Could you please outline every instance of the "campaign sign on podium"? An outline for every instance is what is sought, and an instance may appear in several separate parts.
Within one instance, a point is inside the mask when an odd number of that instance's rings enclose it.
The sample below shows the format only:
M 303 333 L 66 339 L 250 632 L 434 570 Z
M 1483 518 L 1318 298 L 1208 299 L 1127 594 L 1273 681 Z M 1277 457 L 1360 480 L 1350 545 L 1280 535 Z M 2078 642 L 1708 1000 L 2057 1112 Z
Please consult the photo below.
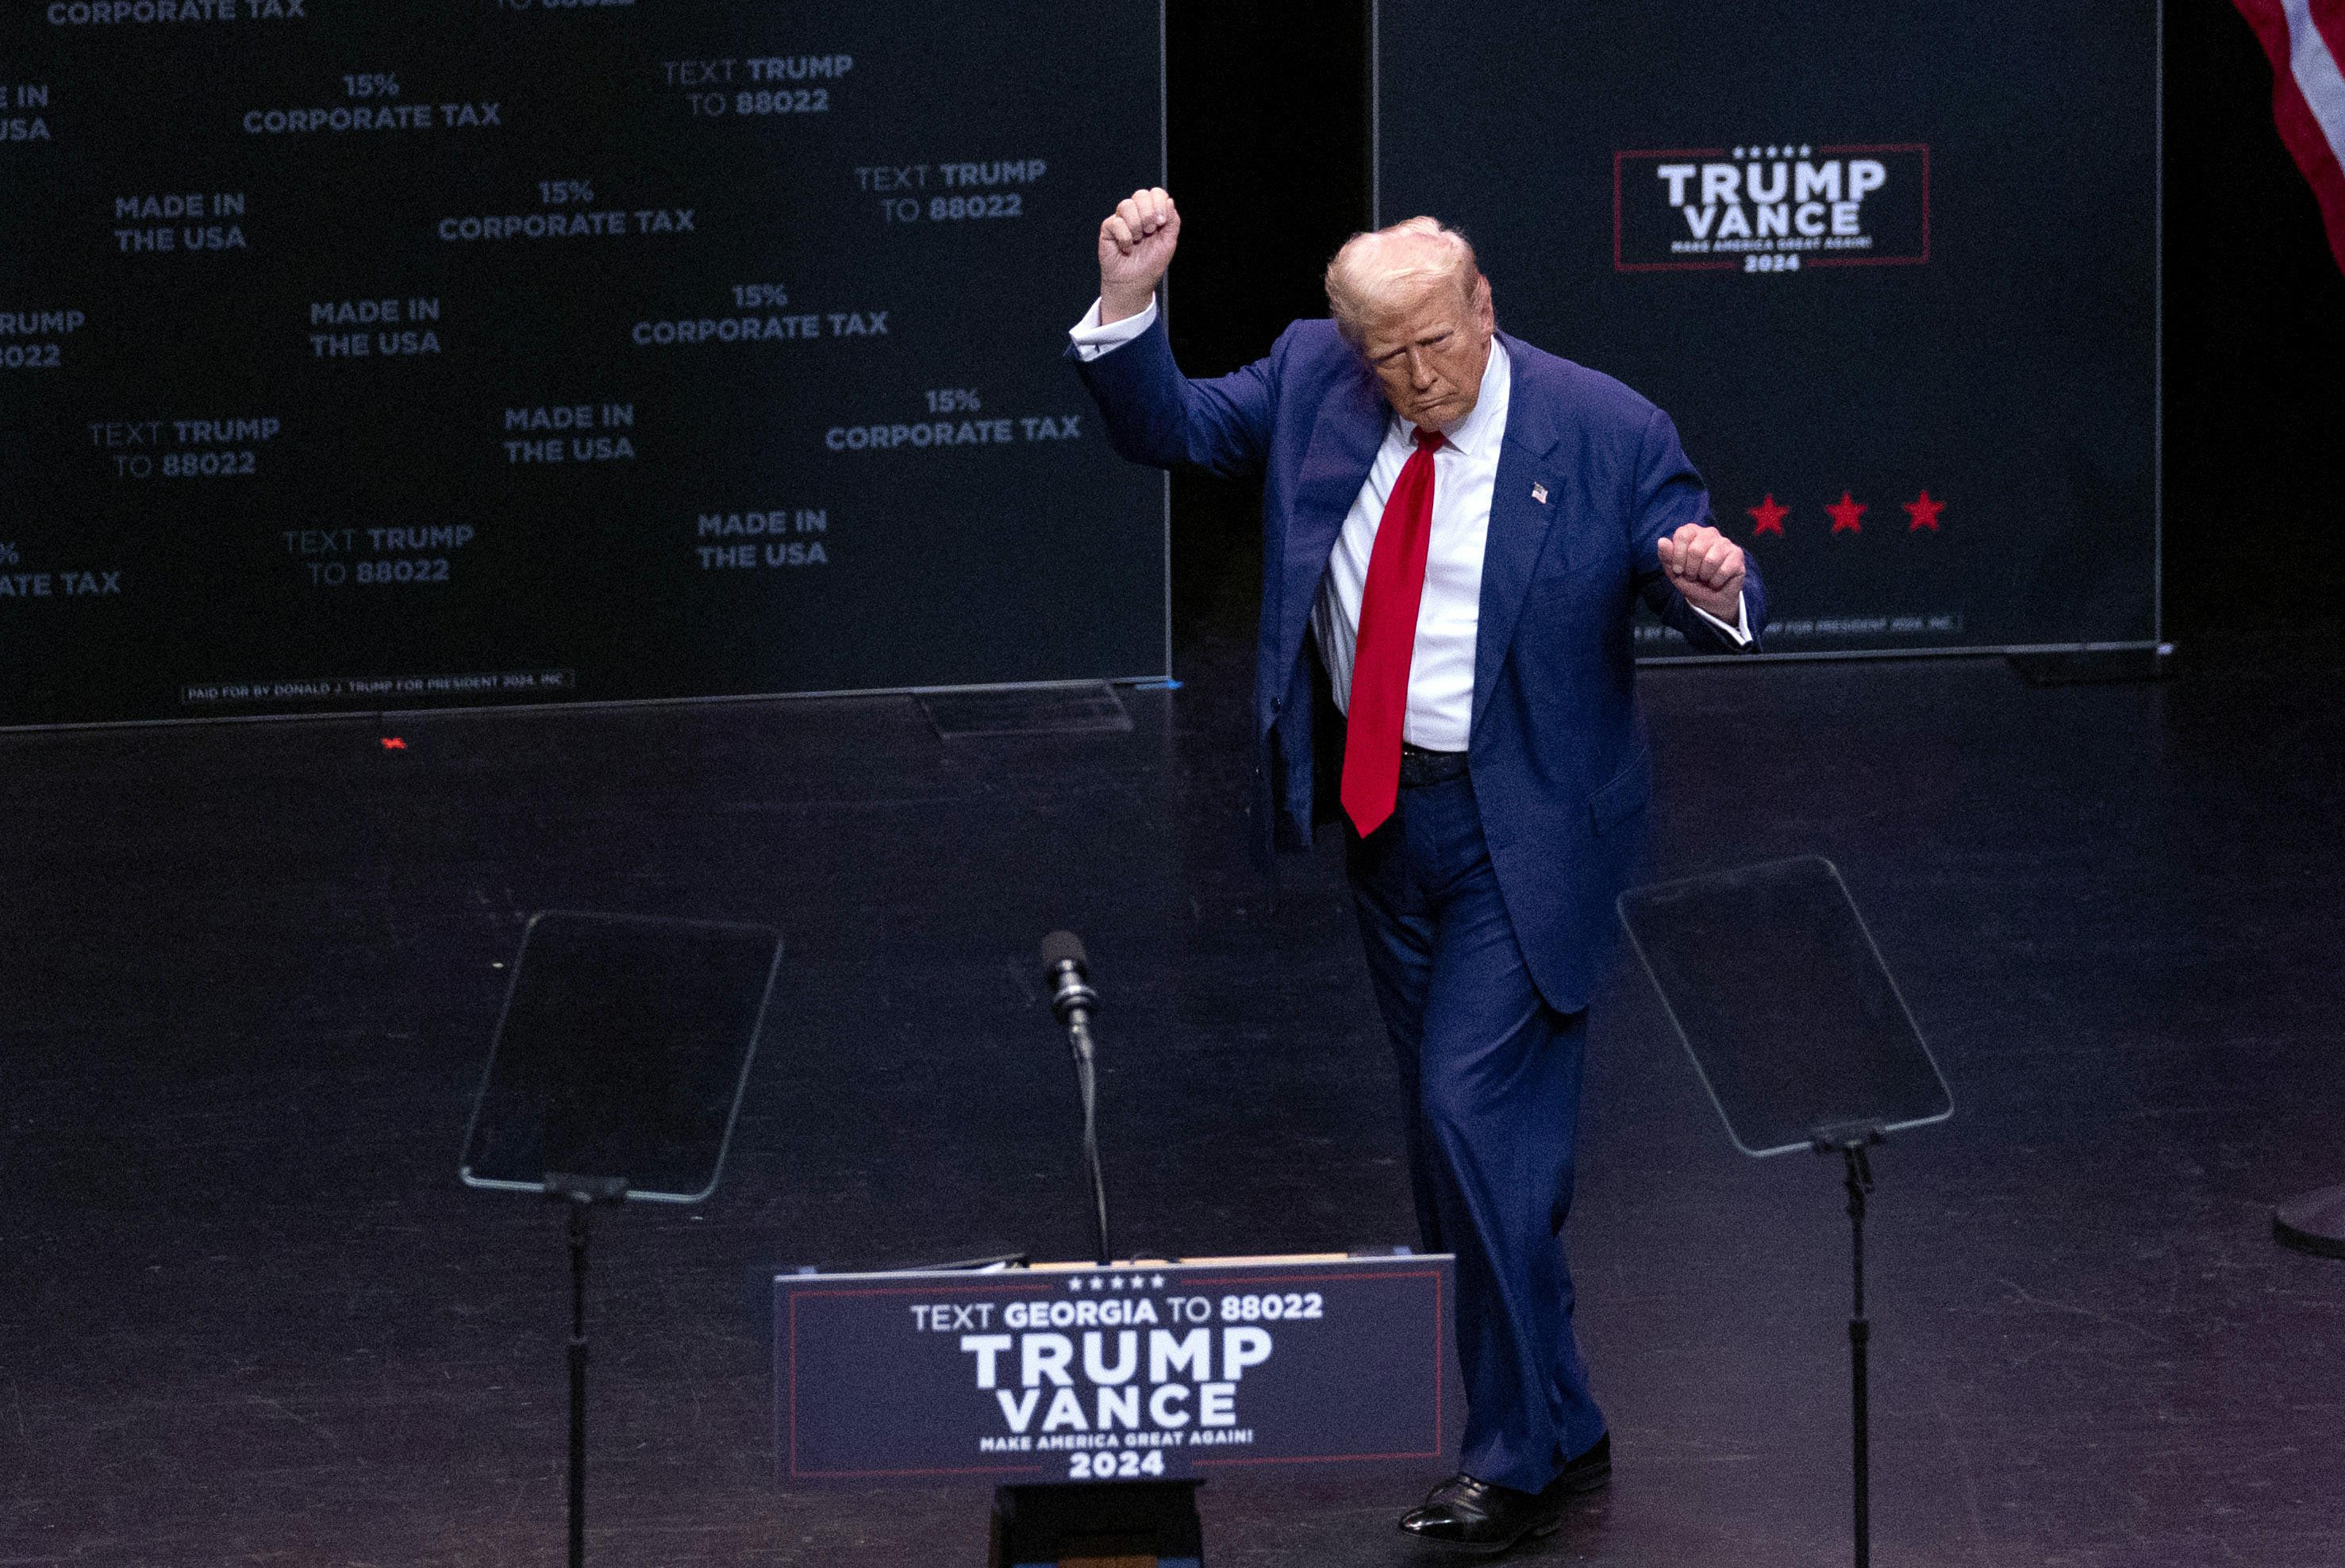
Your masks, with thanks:
M 957 1477 L 993 1484 L 1200 1478 L 1231 1467 L 1406 1464 L 1434 1471 L 1454 1457 L 1465 1412 L 1450 1325 L 1456 1290 L 1453 1259 L 1440 1255 L 1316 1258 L 853 1275 L 782 1275 L 774 1283 L 778 1472 L 783 1483 L 933 1484 Z

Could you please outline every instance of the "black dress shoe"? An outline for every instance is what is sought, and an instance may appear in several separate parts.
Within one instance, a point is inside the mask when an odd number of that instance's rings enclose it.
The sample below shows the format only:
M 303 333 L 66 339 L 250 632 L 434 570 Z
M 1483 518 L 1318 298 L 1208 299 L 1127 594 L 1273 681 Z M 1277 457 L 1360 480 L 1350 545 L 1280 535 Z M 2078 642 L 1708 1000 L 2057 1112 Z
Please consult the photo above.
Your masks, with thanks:
M 1484 1554 L 1502 1553 L 1527 1537 L 1545 1536 L 1558 1529 L 1569 1497 L 1599 1489 L 1609 1482 L 1610 1464 L 1609 1433 L 1572 1462 L 1547 1486 L 1536 1494 L 1485 1482 L 1462 1472 L 1434 1489 L 1424 1503 L 1402 1517 L 1398 1529 L 1423 1542 Z

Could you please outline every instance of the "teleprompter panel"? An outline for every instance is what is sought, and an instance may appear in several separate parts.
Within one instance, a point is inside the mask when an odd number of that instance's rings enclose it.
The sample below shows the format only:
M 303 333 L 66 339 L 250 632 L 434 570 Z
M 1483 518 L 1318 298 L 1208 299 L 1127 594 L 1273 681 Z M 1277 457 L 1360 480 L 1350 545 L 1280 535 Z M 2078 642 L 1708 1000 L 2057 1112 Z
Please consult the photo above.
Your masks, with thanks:
M 732 923 L 557 911 L 538 914 L 529 921 L 459 1167 L 470 1186 L 542 1192 L 550 1178 L 622 1180 L 629 1198 L 650 1201 L 698 1202 L 714 1192 L 782 957 L 780 937 L 768 927 Z
M 1952 1096 L 1838 873 L 1830 861 L 1810 855 L 1630 889 L 1618 898 L 1618 913 L 1736 1148 L 1758 1158 L 1943 1120 L 1953 1113 Z
M 1058 351 L 1091 292 L 1086 268 L 1099 211 L 1162 167 L 1158 7 L 1131 0 L 825 6 L 757 0 L 551 5 L 541 0 L 188 0 L 137 5 L 32 0 L 0 17 L 0 248 L 10 259 L 0 303 L 0 724 L 520 701 L 633 699 L 1152 675 L 1165 670 L 1164 481 L 1112 457 Z

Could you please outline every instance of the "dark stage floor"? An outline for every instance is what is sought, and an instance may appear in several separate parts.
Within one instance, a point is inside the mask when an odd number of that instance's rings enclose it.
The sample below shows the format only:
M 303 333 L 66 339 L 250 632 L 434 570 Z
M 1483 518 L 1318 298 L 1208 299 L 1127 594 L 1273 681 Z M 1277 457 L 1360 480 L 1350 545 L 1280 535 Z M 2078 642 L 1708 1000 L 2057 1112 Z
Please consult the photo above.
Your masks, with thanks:
M 405 752 L 384 753 L 371 720 L 0 738 L 0 1564 L 553 1564 L 561 1544 L 564 1259 L 555 1215 L 456 1185 L 457 1147 L 523 918 L 546 905 L 756 918 L 788 933 L 787 990 L 719 1197 L 702 1213 L 629 1210 L 599 1229 L 592 1556 L 604 1563 L 975 1564 L 983 1557 L 981 1492 L 785 1497 L 770 1482 L 769 1368 L 743 1284 L 756 1263 L 929 1260 L 1011 1244 L 1067 1257 L 1085 1247 L 1068 1067 L 1031 969 L 1035 938 L 1061 923 L 1087 936 L 1103 992 L 1109 1174 L 1126 1242 L 1178 1253 L 1318 1249 L 1410 1239 L 1394 1093 L 1332 847 L 1290 866 L 1279 908 L 1242 859 L 1240 660 L 1219 645 L 1198 654 L 1188 691 L 1128 695 L 1129 732 L 943 741 L 909 700 L 404 718 Z M 2345 864 L 2334 645 L 2242 653 L 2157 685 L 2029 689 L 1991 660 L 1661 671 L 1647 678 L 1660 771 L 1656 866 L 1673 873 L 1816 850 L 1840 863 L 1956 1090 L 1957 1118 L 1884 1150 L 1873 1220 L 1878 1560 L 1902 1564 L 2308 1565 L 2345 1562 L 2345 1270 L 2274 1247 L 2271 1200 L 2345 1176 L 2345 1067 L 2335 1043 Z M 1641 979 L 1619 966 L 1597 1009 L 1576 1245 L 1584 1330 L 1619 1454 L 1612 1493 L 1529 1558 L 1629 1564 L 1833 1563 L 1845 1553 L 1844 1231 L 1834 1167 L 1733 1156 Z M 1202 1496 L 1214 1565 L 1399 1563 L 1401 1490 L 1321 1477 L 1301 1486 L 1217 1479 Z

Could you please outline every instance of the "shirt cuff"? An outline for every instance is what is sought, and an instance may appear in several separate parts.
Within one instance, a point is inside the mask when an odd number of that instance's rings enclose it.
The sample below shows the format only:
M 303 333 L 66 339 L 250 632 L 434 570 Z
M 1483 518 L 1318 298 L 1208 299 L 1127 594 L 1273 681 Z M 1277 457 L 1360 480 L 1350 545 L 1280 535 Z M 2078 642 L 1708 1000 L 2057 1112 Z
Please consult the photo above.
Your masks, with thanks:
M 1748 629 L 1747 604 L 1739 592 L 1736 621 L 1731 624 L 1690 602 L 1688 608 L 1731 637 L 1738 647 L 1749 645 L 1752 640 Z
M 1090 362 L 1143 334 L 1157 319 L 1157 305 L 1152 297 L 1142 312 L 1102 326 L 1101 322 L 1101 302 L 1097 300 L 1069 334 L 1081 360 Z

